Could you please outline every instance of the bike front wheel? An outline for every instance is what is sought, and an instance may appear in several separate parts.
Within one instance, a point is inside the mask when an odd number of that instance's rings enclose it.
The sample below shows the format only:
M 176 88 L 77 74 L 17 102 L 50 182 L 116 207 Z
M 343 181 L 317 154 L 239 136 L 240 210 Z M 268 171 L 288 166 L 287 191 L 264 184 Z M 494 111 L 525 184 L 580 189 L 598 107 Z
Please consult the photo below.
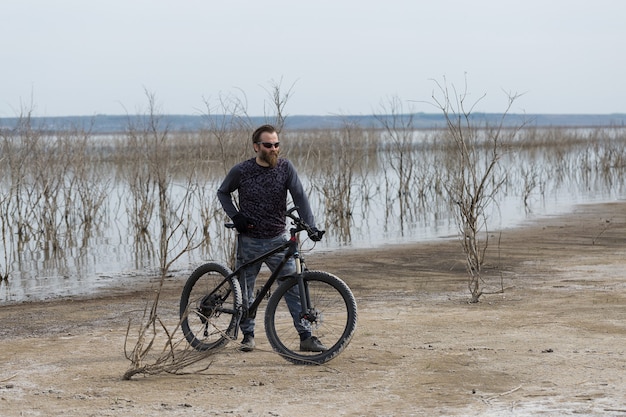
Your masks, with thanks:
M 268 340 L 273 349 L 280 354 L 287 360 L 296 364 L 322 364 L 334 358 L 346 348 L 350 341 L 356 328 L 357 316 L 357 308 L 355 299 L 350 289 L 342 280 L 331 274 L 319 271 L 305 271 L 302 275 L 306 293 L 309 299 L 309 312 L 306 318 L 301 319 L 299 311 L 294 318 L 288 309 L 285 297 L 294 296 L 298 297 L 299 291 L 298 280 L 292 277 L 288 279 L 279 286 L 269 299 L 265 313 L 265 328 Z M 300 338 L 294 326 L 296 320 L 311 328 L 312 335 L 317 337 L 325 346 L 327 350 L 320 352 L 301 351 Z
M 197 268 L 189 277 L 183 289 L 180 302 L 180 308 L 181 328 L 187 340 L 196 350 L 203 351 L 220 348 L 226 345 L 234 336 L 239 319 L 242 306 L 242 296 L 240 286 L 236 277 L 227 278 L 231 272 L 227 267 L 217 263 L 207 263 Z

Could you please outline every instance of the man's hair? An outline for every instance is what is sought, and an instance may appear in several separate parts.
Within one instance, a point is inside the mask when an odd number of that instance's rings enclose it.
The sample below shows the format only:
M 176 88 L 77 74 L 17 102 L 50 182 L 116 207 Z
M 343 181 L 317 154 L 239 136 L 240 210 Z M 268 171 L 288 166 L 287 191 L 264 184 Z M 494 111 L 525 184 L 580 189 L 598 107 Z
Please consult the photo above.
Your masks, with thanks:
M 260 141 L 260 137 L 264 132 L 273 133 L 277 133 L 277 131 L 275 127 L 271 125 L 267 124 L 266 124 L 257 128 L 254 132 L 252 136 L 252 142 L 255 143 L 259 143 Z

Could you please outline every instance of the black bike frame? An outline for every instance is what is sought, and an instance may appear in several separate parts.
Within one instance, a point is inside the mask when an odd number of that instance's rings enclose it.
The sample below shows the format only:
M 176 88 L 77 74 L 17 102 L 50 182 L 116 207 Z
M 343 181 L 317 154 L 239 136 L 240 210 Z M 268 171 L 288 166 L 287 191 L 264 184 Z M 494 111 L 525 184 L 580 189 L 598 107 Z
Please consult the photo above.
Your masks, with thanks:
M 249 317 L 254 317 L 259 306 L 263 299 L 269 292 L 272 285 L 278 278 L 280 273 L 288 261 L 292 256 L 296 261 L 296 272 L 294 276 L 298 281 L 301 309 L 300 318 L 306 317 L 309 310 L 310 300 L 302 275 L 300 257 L 298 248 L 297 229 L 290 229 L 291 236 L 288 241 L 273 249 L 241 265 L 225 278 L 218 288 L 234 277 L 238 277 L 240 272 L 245 268 L 255 264 L 260 263 L 271 256 L 287 249 L 281 262 L 274 272 L 270 276 L 267 281 L 259 291 L 253 302 L 247 308 L 244 304 L 244 309 L 241 319 Z M 247 288 L 242 288 L 242 292 L 246 293 L 241 295 L 247 298 Z

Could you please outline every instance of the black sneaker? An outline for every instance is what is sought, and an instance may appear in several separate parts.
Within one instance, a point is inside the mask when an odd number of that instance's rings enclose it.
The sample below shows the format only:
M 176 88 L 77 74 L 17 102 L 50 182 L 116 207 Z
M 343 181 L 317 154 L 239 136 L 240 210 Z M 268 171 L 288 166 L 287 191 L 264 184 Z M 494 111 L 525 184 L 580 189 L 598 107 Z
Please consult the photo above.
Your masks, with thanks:
M 328 350 L 320 340 L 316 336 L 312 336 L 300 342 L 300 351 L 309 352 L 323 352 Z
M 244 337 L 241 343 L 240 350 L 245 352 L 249 352 L 253 351 L 255 347 L 255 343 L 254 338 L 252 335 L 244 335 Z

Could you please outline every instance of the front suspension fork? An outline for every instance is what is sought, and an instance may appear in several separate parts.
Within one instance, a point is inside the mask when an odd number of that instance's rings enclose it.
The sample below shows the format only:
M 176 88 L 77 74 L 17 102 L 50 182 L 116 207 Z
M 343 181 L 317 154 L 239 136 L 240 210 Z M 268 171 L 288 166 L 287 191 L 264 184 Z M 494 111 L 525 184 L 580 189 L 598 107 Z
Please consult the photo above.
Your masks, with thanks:
M 309 323 L 309 324 L 315 321 L 315 317 L 311 313 L 311 300 L 308 285 L 304 280 L 303 275 L 303 268 L 304 262 L 297 253 L 294 257 L 296 268 L 296 273 L 295 277 L 297 280 L 297 285 L 298 285 L 301 308 L 300 319 Z

